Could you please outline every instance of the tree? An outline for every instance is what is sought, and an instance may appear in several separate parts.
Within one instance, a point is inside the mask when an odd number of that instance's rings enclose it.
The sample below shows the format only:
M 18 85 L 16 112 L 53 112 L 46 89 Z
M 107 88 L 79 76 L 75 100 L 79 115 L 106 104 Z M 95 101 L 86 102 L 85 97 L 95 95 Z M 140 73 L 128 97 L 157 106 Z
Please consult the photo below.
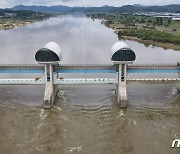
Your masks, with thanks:
M 156 17 L 155 20 L 156 18 L 156 22 L 158 25 L 162 25 L 163 23 L 163 18 L 161 17 Z
M 171 24 L 171 18 L 168 18 L 168 24 Z

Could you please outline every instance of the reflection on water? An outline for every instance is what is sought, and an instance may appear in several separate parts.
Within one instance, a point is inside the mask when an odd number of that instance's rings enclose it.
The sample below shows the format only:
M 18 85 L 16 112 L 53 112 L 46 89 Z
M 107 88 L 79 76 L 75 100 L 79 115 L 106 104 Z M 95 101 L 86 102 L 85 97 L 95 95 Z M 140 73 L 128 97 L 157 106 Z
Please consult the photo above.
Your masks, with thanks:
M 62 63 L 111 63 L 110 58 L 110 50 L 112 46 L 118 39 L 116 34 L 114 34 L 112 29 L 108 29 L 97 20 L 93 21 L 86 17 L 82 15 L 78 16 L 73 16 L 69 15 L 67 16 L 61 16 L 57 18 L 52 18 L 48 20 L 34 23 L 22 28 L 22 27 L 6 31 L 0 31 L 0 38 L 4 38 L 0 40 L 1 51 L 1 55 L 0 59 L 1 63 L 36 63 L 34 57 L 35 52 L 39 49 L 43 47 L 47 42 L 54 41 L 58 43 L 61 47 L 63 55 Z M 135 52 L 137 56 L 135 63 L 177 63 L 179 60 L 180 52 L 171 50 L 165 50 L 161 48 L 157 47 L 146 47 L 142 44 L 132 41 L 125 41 Z
M 42 104 L 43 100 L 44 86 L 0 86 L 0 152 L 9 154 L 13 153 L 17 154 L 22 153 L 31 153 L 36 154 L 46 153 L 50 154 L 79 153 L 83 154 L 100 153 L 106 154 L 116 153 L 146 154 L 156 153 L 179 154 L 179 149 L 171 149 L 171 143 L 176 138 L 180 138 L 180 97 L 176 93 L 176 89 L 179 84 L 155 84 L 129 83 L 128 88 L 129 109 L 125 110 L 119 109 L 114 92 L 116 85 L 86 86 L 60 86 L 60 91 L 55 102 L 55 106 L 50 110 L 42 110 Z M 63 16 L 45 21 L 34 23 L 25 27 L 6 31 L 0 31 L 1 38 L 4 38 L 0 42 L 2 56 L 0 57 L 1 63 L 36 63 L 34 60 L 34 53 L 45 44 L 50 41 L 55 41 L 60 44 L 63 52 L 63 63 L 110 63 L 110 49 L 113 43 L 117 41 L 117 37 L 110 28 L 108 29 L 97 20 L 93 21 L 83 16 Z M 130 41 L 126 41 L 134 50 L 137 55 L 137 63 L 176 63 L 179 59 L 179 53 L 175 51 L 165 50 L 158 48 L 144 47 L 144 45 Z

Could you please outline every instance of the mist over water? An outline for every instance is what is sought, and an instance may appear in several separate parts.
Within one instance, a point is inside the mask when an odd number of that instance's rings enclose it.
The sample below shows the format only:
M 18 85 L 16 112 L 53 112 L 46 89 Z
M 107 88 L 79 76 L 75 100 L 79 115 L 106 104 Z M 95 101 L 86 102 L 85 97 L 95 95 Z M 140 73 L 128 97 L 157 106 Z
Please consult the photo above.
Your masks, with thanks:
M 180 83 L 166 84 L 129 83 L 127 86 L 129 106 L 127 110 L 120 109 L 117 103 L 115 91 L 116 85 L 97 85 L 59 86 L 60 91 L 56 99 L 54 107 L 50 110 L 46 110 L 42 109 L 43 98 L 44 94 L 44 86 L 0 86 L 0 153 L 14 153 L 39 154 L 43 153 L 54 154 L 72 153 L 89 154 L 96 153 L 111 154 L 127 154 L 125 153 L 136 154 L 168 153 L 179 154 L 179 149 L 172 149 L 171 146 L 173 140 L 180 137 L 180 98 L 176 90 Z M 110 57 L 110 50 L 112 46 L 118 39 L 111 29 L 108 29 L 97 20 L 93 21 L 83 15 L 66 15 L 31 24 L 27 26 L 5 31 L 0 31 L 0 50 L 1 54 L 0 59 L 1 64 L 29 64 L 36 63 L 34 56 L 37 50 L 41 48 L 49 41 L 55 41 L 60 45 L 63 54 L 63 58 L 61 63 L 66 64 L 111 64 Z M 167 50 L 157 47 L 146 47 L 142 44 L 131 41 L 124 41 L 135 51 L 137 58 L 135 64 L 150 63 L 148 64 L 167 63 L 176 64 L 180 59 L 180 53 L 172 50 Z M 128 78 L 152 77 L 163 76 L 160 74 L 129 74 Z M 179 74 L 163 74 L 166 77 L 177 77 Z M 7 76 L 0 74 L 0 78 Z M 22 77 L 20 74 L 15 77 Z M 88 74 L 83 76 L 89 76 Z

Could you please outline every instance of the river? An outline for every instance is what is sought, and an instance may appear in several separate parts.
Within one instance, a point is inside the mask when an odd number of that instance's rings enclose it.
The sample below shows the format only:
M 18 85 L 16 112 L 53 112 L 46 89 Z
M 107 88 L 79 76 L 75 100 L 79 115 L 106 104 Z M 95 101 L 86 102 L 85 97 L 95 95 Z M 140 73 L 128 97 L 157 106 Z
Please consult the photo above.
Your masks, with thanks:
M 50 110 L 46 110 L 42 109 L 44 90 L 44 86 L 0 86 L 0 153 L 6 154 L 77 154 L 145 154 L 158 154 L 162 153 L 167 154 L 179 154 L 180 148 L 171 149 L 171 145 L 173 140 L 180 137 L 180 98 L 176 93 L 176 89 L 180 83 L 168 84 L 155 84 L 131 83 L 127 85 L 129 106 L 126 110 L 120 109 L 117 103 L 115 95 L 113 92 L 116 87 L 113 85 L 89 86 L 60 86 L 60 92 L 55 102 L 55 106 Z M 37 50 L 41 48 L 47 43 L 51 41 L 57 42 L 60 46 L 62 50 L 63 58 L 61 63 L 66 64 L 91 64 L 95 63 L 100 64 L 110 64 L 110 50 L 113 44 L 118 41 L 117 35 L 110 29 L 101 24 L 99 20 L 92 20 L 83 15 L 65 15 L 30 24 L 26 26 L 4 31 L 0 31 L 0 50 L 1 54 L 0 59 L 1 64 L 36 64 L 34 57 Z M 147 47 L 137 42 L 125 40 L 125 42 L 133 49 L 137 57 L 135 64 L 146 64 L 169 63 L 175 64 L 180 61 L 180 52 L 151 46 Z M 137 74 L 133 74 L 128 77 L 146 77 L 150 75 L 153 77 L 160 76 L 156 74 L 145 74 L 141 75 Z M 6 76 L 11 77 L 20 77 L 23 75 L 1 75 L 0 79 Z M 162 74 L 168 77 L 177 77 L 179 74 Z

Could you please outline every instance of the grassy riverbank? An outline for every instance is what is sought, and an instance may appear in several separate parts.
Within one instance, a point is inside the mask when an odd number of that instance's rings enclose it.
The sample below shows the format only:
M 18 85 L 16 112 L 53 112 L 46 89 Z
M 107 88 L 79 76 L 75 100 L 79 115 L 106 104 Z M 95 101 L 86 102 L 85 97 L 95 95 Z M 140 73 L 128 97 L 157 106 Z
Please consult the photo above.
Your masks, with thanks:
M 113 14 L 107 13 L 98 13 L 94 14 L 87 14 L 92 18 L 97 18 L 102 20 L 102 24 L 104 24 L 108 27 L 114 29 L 116 34 L 118 34 L 119 39 L 127 39 L 137 41 L 145 44 L 146 45 L 152 45 L 170 49 L 179 50 L 180 50 L 180 21 L 176 21 L 169 18 L 156 17 L 143 15 L 122 14 L 116 13 L 111 13 Z
M 55 16 L 55 14 L 39 13 L 31 11 L 20 11 L 8 10 L 0 9 L 0 30 L 6 30 L 11 29 L 18 26 L 24 26 L 30 23 L 37 21 L 39 21 L 47 19 L 53 16 Z

